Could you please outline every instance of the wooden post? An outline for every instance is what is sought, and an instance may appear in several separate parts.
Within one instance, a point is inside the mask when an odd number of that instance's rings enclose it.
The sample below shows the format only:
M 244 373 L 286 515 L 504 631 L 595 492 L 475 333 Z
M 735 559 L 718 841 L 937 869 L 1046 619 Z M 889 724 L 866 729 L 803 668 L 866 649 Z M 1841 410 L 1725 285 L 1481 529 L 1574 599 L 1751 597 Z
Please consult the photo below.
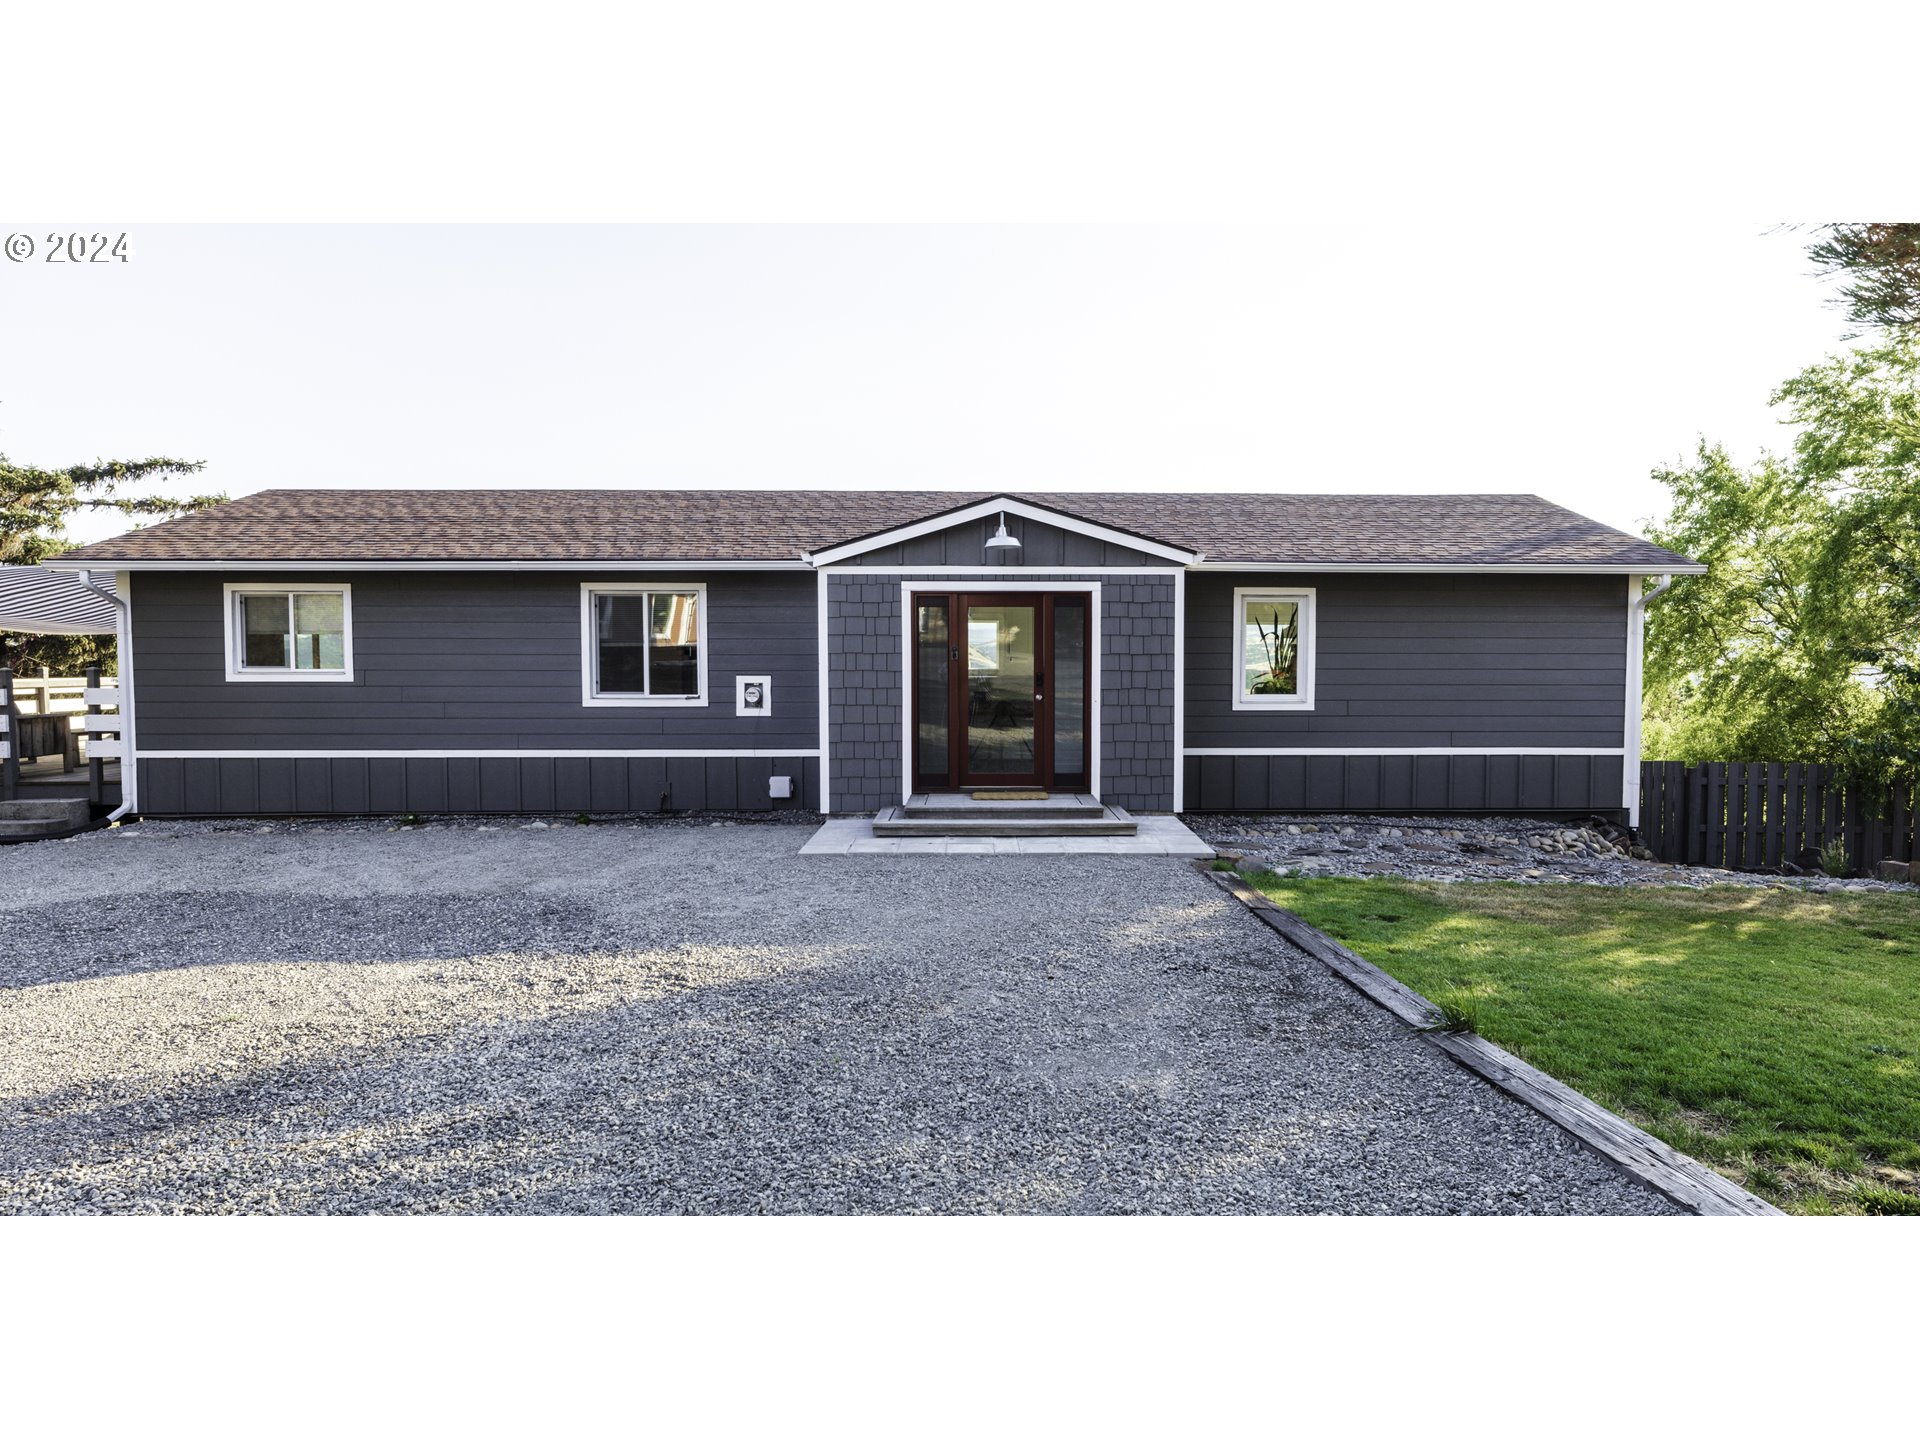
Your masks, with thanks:
M 20 743 L 18 712 L 14 704 L 13 685 L 13 674 L 10 666 L 0 665 L 0 722 L 0 749 L 4 749 L 4 759 L 0 761 L 0 801 L 10 801 L 16 798 L 19 784 L 18 748 Z
M 1702 864 L 1702 830 L 1706 810 L 1705 793 L 1707 768 L 1703 765 L 1691 769 L 1688 785 L 1685 862 L 1690 865 Z
M 98 806 L 104 803 L 104 761 L 95 753 L 94 732 L 88 727 L 88 797 L 91 805 Z M 96 663 L 87 666 L 84 673 L 85 684 L 89 692 L 97 692 L 100 687 L 100 666 Z M 96 703 L 86 703 L 84 713 L 90 716 L 101 714 L 101 706 Z
M 1791 762 L 1785 767 L 1786 775 L 1783 809 L 1782 859 L 1798 864 L 1797 856 L 1804 847 L 1802 812 L 1802 762 Z

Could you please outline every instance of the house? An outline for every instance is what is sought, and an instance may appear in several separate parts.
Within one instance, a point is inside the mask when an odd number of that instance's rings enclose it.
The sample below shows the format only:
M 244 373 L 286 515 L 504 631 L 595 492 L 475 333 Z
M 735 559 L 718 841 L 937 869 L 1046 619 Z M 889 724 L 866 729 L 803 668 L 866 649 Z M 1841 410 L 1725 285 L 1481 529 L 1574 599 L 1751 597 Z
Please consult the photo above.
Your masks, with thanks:
M 1526 495 L 1034 494 L 670 490 L 280 490 L 256 494 L 58 556 L 54 568 L 89 571 L 119 596 L 129 806 L 149 815 L 570 812 L 787 806 L 842 813 L 876 812 L 916 791 L 1007 785 L 1079 790 L 1139 812 L 1239 809 L 1630 814 L 1636 807 L 1642 579 L 1702 571 L 1685 558 Z

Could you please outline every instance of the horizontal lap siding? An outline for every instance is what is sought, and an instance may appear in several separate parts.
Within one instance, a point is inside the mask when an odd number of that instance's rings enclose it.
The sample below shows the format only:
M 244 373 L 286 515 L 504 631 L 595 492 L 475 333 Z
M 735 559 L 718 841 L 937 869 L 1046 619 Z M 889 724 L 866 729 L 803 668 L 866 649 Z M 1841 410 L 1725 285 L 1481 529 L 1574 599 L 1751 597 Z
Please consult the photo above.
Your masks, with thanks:
M 134 649 L 138 671 L 138 747 L 144 751 L 679 750 L 806 750 L 818 746 L 817 590 L 812 574 L 697 574 L 645 577 L 665 585 L 702 580 L 707 584 L 708 704 L 695 707 L 586 707 L 581 701 L 580 582 L 636 578 L 579 574 L 315 574 L 300 576 L 137 573 L 133 590 Z M 672 808 L 765 807 L 768 774 L 791 775 L 801 804 L 817 804 L 817 764 L 799 759 L 651 760 L 526 757 L 374 760 L 336 755 L 322 760 L 143 761 L 141 807 L 150 813 L 390 813 L 400 811 L 653 810 L 672 780 Z M 354 678 L 351 682 L 231 682 L 225 679 L 222 584 L 230 579 L 290 584 L 348 581 L 352 587 Z M 771 675 L 774 713 L 758 720 L 734 714 L 735 676 Z
M 1190 750 L 1310 749 L 1329 752 L 1320 756 L 1186 756 L 1185 803 L 1193 809 L 1619 809 L 1624 761 L 1618 756 L 1554 756 L 1556 750 L 1617 748 L 1624 745 L 1627 595 L 1623 578 L 1571 576 L 1272 575 L 1201 572 L 1187 578 L 1185 746 Z M 1317 598 L 1315 706 L 1296 713 L 1234 710 L 1233 589 L 1314 587 Z M 1362 756 L 1342 752 L 1363 749 L 1530 749 L 1543 753 L 1514 755 Z

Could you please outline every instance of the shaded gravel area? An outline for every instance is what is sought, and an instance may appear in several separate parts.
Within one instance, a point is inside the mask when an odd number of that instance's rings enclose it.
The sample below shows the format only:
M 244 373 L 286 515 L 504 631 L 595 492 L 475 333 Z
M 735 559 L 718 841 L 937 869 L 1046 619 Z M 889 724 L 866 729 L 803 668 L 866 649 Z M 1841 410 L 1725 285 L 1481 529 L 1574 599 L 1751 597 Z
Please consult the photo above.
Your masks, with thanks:
M 0 1212 L 1671 1213 L 1671 1207 L 1442 1057 L 1260 924 L 1187 864 L 1125 857 L 862 857 L 801 863 L 796 825 L 681 822 L 589 826 L 348 822 L 271 826 L 158 822 L 0 853 Z

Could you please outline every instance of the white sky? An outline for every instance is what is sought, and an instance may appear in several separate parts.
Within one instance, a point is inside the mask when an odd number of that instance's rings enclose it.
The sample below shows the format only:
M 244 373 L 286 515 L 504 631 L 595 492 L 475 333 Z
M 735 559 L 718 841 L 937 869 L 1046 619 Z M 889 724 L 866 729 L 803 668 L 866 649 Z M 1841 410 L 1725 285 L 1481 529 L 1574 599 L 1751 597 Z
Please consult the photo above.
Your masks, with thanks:
M 1805 233 L 1769 233 L 1768 222 L 1543 224 L 1537 231 L 1406 222 L 1258 227 L 129 226 L 134 256 L 126 265 L 0 264 L 0 452 L 42 465 L 158 453 L 209 460 L 203 485 L 235 495 L 275 486 L 613 486 L 1216 489 L 1290 491 L 1532 491 L 1626 529 L 1665 509 L 1649 469 L 1684 457 L 1703 434 L 1747 457 L 1788 438 L 1765 400 L 1772 386 L 1839 345 L 1845 326 L 1804 260 Z

